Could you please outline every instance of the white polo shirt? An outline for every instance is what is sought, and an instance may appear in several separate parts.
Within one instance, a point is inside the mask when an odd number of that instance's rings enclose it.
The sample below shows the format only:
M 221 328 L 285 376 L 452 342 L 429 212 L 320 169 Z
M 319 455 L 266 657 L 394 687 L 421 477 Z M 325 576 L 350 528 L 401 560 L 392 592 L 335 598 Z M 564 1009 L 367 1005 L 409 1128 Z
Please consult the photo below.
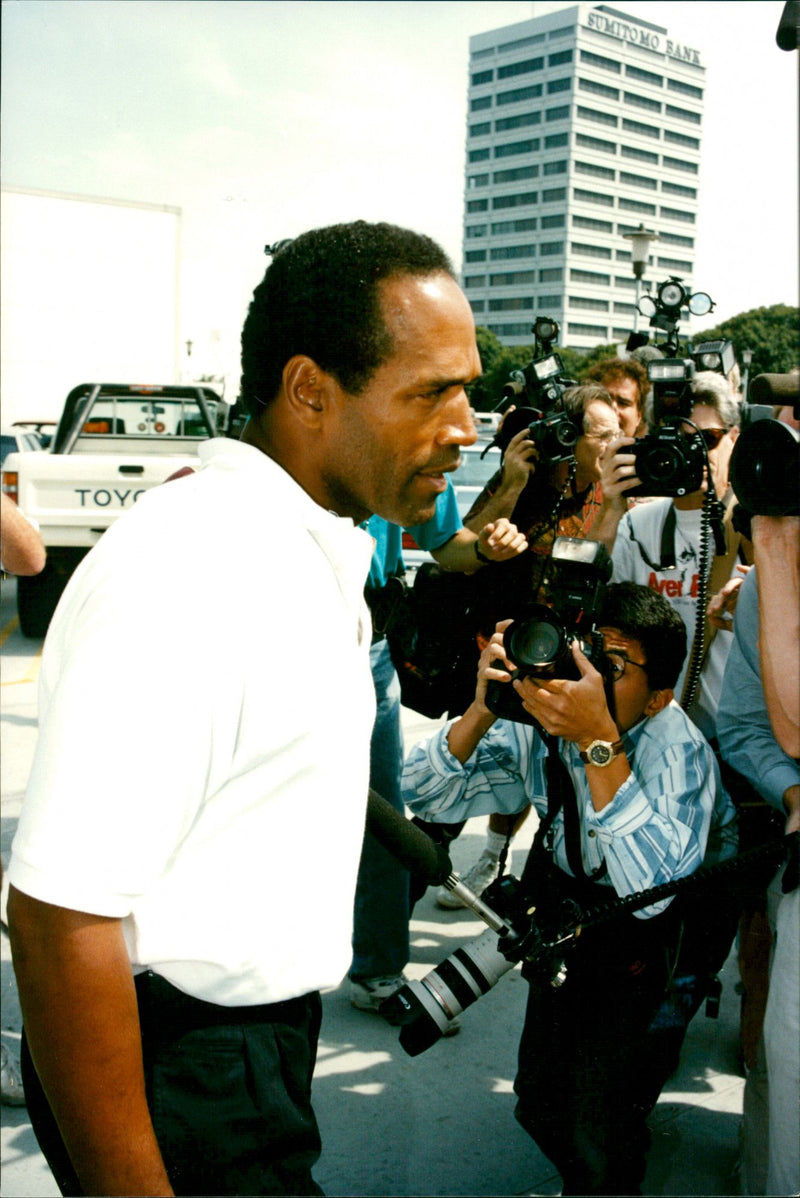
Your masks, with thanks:
M 188 994 L 228 1006 L 274 1002 L 338 983 L 350 963 L 353 899 L 364 826 L 374 694 L 368 659 L 370 625 L 362 594 L 373 548 L 370 536 L 315 504 L 287 473 L 254 447 L 218 438 L 201 447 L 202 470 L 151 491 L 106 533 L 70 581 L 46 639 L 41 668 L 38 742 L 9 869 L 10 882 L 35 899 L 82 911 L 121 918 L 133 967 L 152 968 Z

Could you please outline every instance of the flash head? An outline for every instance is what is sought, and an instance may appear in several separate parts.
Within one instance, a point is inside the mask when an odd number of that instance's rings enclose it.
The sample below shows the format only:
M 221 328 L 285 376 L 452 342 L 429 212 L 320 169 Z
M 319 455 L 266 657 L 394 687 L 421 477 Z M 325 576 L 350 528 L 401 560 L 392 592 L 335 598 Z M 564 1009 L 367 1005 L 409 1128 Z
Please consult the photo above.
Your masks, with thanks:
M 557 341 L 560 329 L 558 324 L 555 320 L 545 317 L 537 317 L 532 327 L 532 331 L 537 340 L 543 343 Z

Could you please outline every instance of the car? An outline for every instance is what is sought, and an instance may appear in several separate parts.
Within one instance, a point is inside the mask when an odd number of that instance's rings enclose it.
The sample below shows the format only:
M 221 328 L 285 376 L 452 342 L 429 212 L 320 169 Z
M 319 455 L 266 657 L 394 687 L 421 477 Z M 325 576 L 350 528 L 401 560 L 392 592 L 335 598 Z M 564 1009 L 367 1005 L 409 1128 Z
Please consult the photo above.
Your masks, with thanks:
M 39 451 L 43 448 L 41 439 L 37 433 L 30 429 L 16 426 L 4 427 L 0 431 L 0 469 L 9 453 L 25 451 Z
M 461 449 L 461 464 L 451 476 L 454 487 L 459 512 L 462 522 L 487 483 L 501 466 L 501 455 L 499 449 L 491 446 L 491 441 L 484 437 L 479 439 L 475 444 Z M 409 533 L 403 532 L 403 556 L 406 569 L 405 579 L 410 586 L 417 569 L 422 563 L 433 560 L 430 553 L 421 549 Z

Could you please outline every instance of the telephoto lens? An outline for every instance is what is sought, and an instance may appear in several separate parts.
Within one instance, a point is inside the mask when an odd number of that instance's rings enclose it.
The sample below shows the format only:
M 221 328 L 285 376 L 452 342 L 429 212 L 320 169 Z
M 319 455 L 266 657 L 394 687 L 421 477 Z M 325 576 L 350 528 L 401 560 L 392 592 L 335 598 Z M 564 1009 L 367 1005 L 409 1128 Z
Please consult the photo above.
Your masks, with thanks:
M 498 980 L 513 968 L 515 963 L 499 953 L 497 932 L 489 928 L 474 940 L 454 952 L 421 980 L 408 983 L 381 1004 L 380 1013 L 390 1023 L 401 1028 L 399 1040 L 402 1047 L 411 1056 L 419 1055 L 433 1045 L 443 1034 L 449 1022 L 495 986 Z

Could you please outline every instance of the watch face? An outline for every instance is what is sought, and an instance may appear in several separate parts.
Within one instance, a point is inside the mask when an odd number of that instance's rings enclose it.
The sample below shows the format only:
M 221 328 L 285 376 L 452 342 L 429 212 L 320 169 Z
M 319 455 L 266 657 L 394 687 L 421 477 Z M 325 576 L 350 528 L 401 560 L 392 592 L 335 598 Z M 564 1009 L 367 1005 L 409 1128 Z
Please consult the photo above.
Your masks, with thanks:
M 610 747 L 603 744 L 594 744 L 589 751 L 589 756 L 592 762 L 597 765 L 604 765 L 608 763 L 611 758 L 612 754 Z

